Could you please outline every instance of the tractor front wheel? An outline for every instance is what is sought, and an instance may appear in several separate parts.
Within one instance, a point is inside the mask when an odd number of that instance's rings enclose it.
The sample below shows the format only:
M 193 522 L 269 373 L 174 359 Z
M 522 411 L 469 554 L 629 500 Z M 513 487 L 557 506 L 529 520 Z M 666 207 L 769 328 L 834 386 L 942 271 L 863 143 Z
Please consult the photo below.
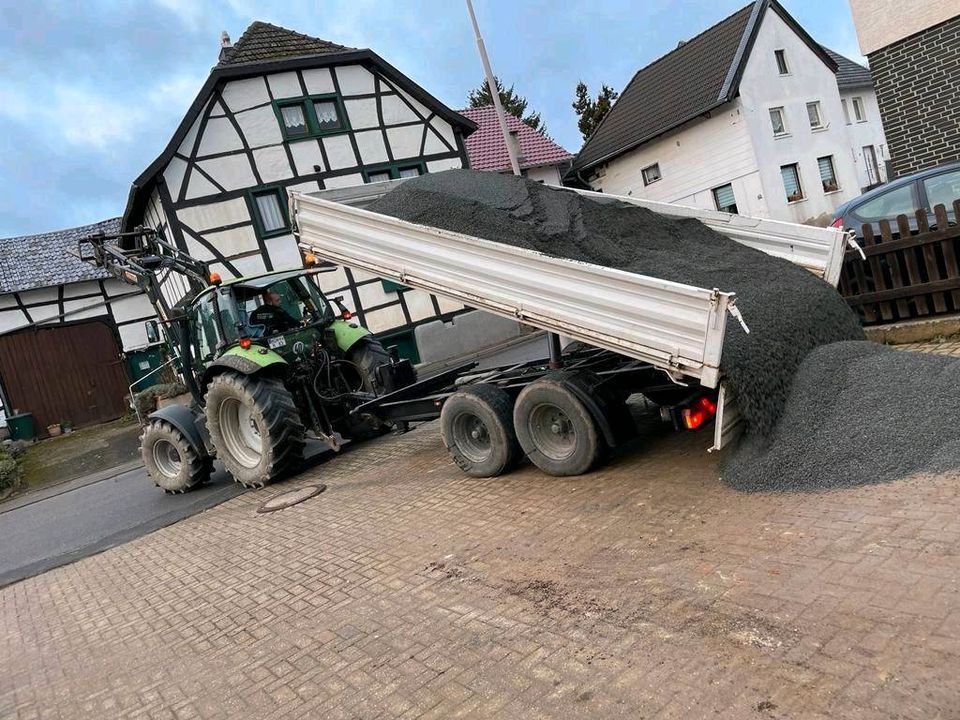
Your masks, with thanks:
M 141 455 L 149 475 L 160 488 L 169 493 L 183 493 L 206 481 L 210 477 L 212 463 L 206 455 L 198 452 L 180 430 L 165 420 L 153 418 L 144 426 L 141 438 Z
M 224 466 L 237 482 L 249 488 L 257 488 L 298 466 L 303 455 L 305 429 L 290 393 L 279 379 L 243 376 L 233 373 L 225 373 L 212 378 L 205 397 L 207 425 L 211 439 Z

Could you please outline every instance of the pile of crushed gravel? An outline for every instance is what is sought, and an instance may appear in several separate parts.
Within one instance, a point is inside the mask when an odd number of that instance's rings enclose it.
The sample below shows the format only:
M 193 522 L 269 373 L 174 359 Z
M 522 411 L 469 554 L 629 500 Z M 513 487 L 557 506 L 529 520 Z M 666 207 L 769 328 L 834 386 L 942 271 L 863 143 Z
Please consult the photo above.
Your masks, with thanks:
M 871 342 L 840 342 L 814 349 L 798 369 L 779 424 L 767 439 L 747 435 L 723 462 L 722 479 L 740 490 L 816 490 L 893 481 L 915 474 L 946 472 L 960 468 L 960 434 L 955 423 L 960 416 L 960 360 L 918 352 L 899 351 Z
M 411 179 L 370 206 L 370 210 L 414 222 L 539 251 L 554 256 L 575 259 L 696 286 L 736 292 L 738 305 L 752 333 L 747 335 L 732 317 L 728 322 L 722 365 L 752 435 L 760 439 L 771 435 L 785 403 L 794 374 L 808 353 L 818 346 L 842 340 L 862 340 L 864 336 L 856 316 L 832 287 L 799 266 L 747 247 L 717 233 L 696 220 L 672 218 L 617 201 L 600 201 L 512 176 L 457 170 Z

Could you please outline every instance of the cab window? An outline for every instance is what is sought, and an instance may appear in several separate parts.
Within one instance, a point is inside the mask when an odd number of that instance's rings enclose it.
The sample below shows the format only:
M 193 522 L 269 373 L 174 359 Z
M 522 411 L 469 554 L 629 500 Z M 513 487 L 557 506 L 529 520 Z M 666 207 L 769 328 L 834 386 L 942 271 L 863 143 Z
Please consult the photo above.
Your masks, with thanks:
M 317 288 L 307 277 L 303 276 L 282 280 L 262 288 L 244 288 L 238 292 L 238 304 L 250 337 L 261 337 L 287 331 L 296 327 L 321 321 L 327 317 L 327 304 Z M 275 309 L 270 313 L 256 312 L 269 301 L 273 304 Z M 258 323 L 258 318 L 264 321 Z

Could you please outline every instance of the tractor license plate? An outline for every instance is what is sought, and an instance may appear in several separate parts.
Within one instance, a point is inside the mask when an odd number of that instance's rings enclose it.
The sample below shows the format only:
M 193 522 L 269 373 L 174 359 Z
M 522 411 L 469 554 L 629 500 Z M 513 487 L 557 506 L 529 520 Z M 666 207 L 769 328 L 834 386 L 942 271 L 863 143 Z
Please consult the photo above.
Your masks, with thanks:
M 286 342 L 285 337 L 281 336 L 277 336 L 269 339 L 268 341 L 268 345 L 270 349 L 277 349 L 286 346 Z

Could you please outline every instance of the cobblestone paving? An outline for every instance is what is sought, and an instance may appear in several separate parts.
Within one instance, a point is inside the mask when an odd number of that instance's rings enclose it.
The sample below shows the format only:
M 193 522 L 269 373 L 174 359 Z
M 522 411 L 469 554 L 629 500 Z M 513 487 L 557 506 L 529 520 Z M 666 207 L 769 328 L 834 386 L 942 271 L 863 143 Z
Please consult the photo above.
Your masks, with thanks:
M 944 355 L 948 355 L 960 357 L 960 338 L 954 337 L 943 341 L 932 341 L 897 345 L 896 349 L 927 352 Z
M 554 480 L 527 466 L 501 479 L 466 479 L 448 461 L 433 424 L 399 437 L 389 437 L 345 453 L 291 481 L 246 495 L 126 545 L 0 590 L 0 716 L 24 718 L 615 718 L 960 718 L 960 484 L 957 477 L 912 478 L 897 483 L 821 494 L 740 494 L 721 484 L 704 435 L 655 435 L 588 477 Z M 280 512 L 258 516 L 256 506 L 277 492 L 321 481 L 330 487 L 324 494 Z

